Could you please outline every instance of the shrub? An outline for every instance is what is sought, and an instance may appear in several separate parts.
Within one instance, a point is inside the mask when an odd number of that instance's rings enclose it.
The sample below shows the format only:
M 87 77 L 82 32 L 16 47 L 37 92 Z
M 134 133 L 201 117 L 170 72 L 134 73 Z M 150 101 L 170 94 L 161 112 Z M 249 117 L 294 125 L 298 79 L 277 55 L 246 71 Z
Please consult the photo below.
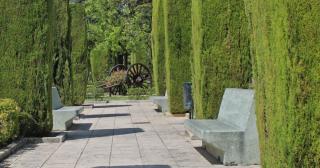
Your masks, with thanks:
M 109 76 L 107 77 L 106 81 L 106 85 L 109 86 L 119 85 L 125 83 L 127 74 L 127 72 L 122 70 L 123 71 L 118 71 L 114 72 Z
M 259 129 L 261 154 L 263 167 L 280 168 L 320 167 L 320 94 L 319 90 L 320 86 L 320 33 L 319 29 L 320 21 L 320 4 L 318 0 L 288 0 L 284 1 L 270 0 L 247 0 L 247 12 L 251 19 L 252 36 L 254 59 L 254 73 L 256 96 L 257 116 Z
M 251 78 L 251 66 L 250 43 L 248 24 L 248 20 L 245 14 L 245 6 L 243 0 L 192 0 L 192 43 L 193 49 L 192 70 L 193 94 L 196 117 L 200 119 L 207 118 L 216 118 L 219 111 L 220 104 L 225 90 L 225 88 L 247 88 Z
M 166 86 L 168 95 L 170 111 L 172 113 L 184 113 L 183 100 L 183 83 L 191 80 L 190 47 L 191 49 L 191 0 L 163 0 L 164 16 L 165 45 L 166 73 Z
M 53 45 L 54 47 L 53 39 L 56 37 L 54 33 L 54 8 L 52 0 L 35 0 L 27 2 L 24 0 L 16 0 L 14 1 L 1 1 L 0 6 L 0 41 L 0 98 L 12 98 L 18 103 L 22 110 L 32 115 L 36 123 L 31 122 L 23 126 L 23 131 L 31 136 L 34 135 L 38 136 L 49 133 L 52 127 L 51 89 L 52 81 L 52 71 Z
M 142 100 L 146 98 L 146 96 L 150 95 L 152 91 L 152 89 L 148 88 L 129 88 L 128 90 L 128 94 L 131 99 L 140 100 Z
M 9 141 L 15 139 L 19 134 L 19 121 L 18 114 L 20 111 L 20 110 L 16 102 L 10 99 L 0 99 L 0 147 L 4 145 Z
M 165 46 L 164 27 L 164 23 L 163 8 L 162 1 L 160 0 L 153 0 L 152 3 L 153 3 L 152 22 L 152 34 L 151 32 L 152 40 L 152 50 L 153 74 L 154 86 L 156 94 L 157 95 L 165 95 L 166 90 L 165 65 Z

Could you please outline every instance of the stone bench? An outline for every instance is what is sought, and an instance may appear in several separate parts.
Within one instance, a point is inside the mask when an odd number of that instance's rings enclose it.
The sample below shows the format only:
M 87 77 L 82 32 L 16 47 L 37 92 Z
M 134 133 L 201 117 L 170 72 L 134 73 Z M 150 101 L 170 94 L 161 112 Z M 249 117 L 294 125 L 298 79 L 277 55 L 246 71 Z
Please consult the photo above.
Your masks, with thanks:
M 149 98 L 153 103 L 154 104 L 158 106 L 158 109 L 162 112 L 167 112 L 169 111 L 168 98 L 167 93 L 166 91 L 165 96 L 152 96 Z
M 151 96 L 150 99 L 154 104 L 158 106 L 158 107 L 161 111 L 162 112 L 167 112 L 169 111 L 168 104 L 168 97 L 166 96 Z
M 72 124 L 73 119 L 79 115 L 84 109 L 83 106 L 63 106 L 62 102 L 61 104 L 61 99 L 59 95 L 58 91 L 56 87 L 52 87 L 52 100 L 53 120 L 53 130 L 58 131 L 63 131 L 68 129 Z
M 260 163 L 258 136 L 256 122 L 254 99 L 254 91 L 246 89 L 226 89 L 223 98 L 217 120 L 187 120 L 185 123 L 185 129 L 195 136 L 201 139 L 207 151 L 226 165 L 251 165 Z

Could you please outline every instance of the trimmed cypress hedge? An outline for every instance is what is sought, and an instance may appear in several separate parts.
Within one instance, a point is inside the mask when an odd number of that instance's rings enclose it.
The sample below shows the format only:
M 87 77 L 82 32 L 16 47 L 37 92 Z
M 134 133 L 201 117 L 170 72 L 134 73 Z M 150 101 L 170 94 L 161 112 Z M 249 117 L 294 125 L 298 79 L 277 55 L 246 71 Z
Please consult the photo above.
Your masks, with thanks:
M 72 49 L 71 53 L 72 71 L 72 79 L 73 97 L 72 104 L 80 105 L 84 103 L 86 95 L 86 90 L 88 81 L 89 69 L 89 58 L 87 44 L 87 26 L 85 18 L 85 9 L 84 4 L 80 3 L 70 4 L 71 20 L 71 40 L 72 46 L 71 44 Z
M 152 51 L 153 73 L 154 85 L 155 91 L 157 95 L 165 95 L 166 90 L 165 63 L 165 48 L 164 44 L 165 40 L 164 33 L 163 7 L 162 2 L 161 0 L 153 0 L 152 23 Z
M 52 79 L 52 72 L 53 40 L 54 36 L 52 28 L 53 26 L 53 9 L 52 0 L 35 0 L 31 1 L 21 0 L 15 0 L 11 1 L 1 1 L 0 6 L 0 66 L 0 98 L 11 98 L 17 101 L 22 110 L 32 115 L 38 123 L 31 122 L 24 124 L 22 131 L 28 135 L 37 136 L 46 134 L 50 132 L 52 127 L 51 89 Z
M 89 63 L 87 45 L 87 31 L 85 16 L 84 5 L 81 3 L 73 3 L 69 4 L 69 0 L 55 0 L 54 3 L 56 9 L 55 12 L 55 19 L 56 23 L 55 30 L 56 35 L 55 48 L 55 54 L 53 68 L 54 85 L 57 86 L 62 100 L 65 105 L 81 105 L 85 100 L 86 91 L 86 87 L 88 79 L 88 75 Z
M 191 48 L 191 0 L 163 0 L 164 16 L 165 45 L 166 74 L 166 86 L 168 93 L 170 112 L 173 113 L 184 113 L 183 102 L 183 83 L 191 80 L 191 66 L 190 62 Z
M 54 0 L 55 12 L 55 32 L 56 36 L 55 40 L 55 55 L 53 59 L 53 73 L 54 85 L 58 88 L 62 101 L 66 105 L 73 105 L 73 93 L 74 91 L 72 85 L 72 72 L 71 68 L 72 64 L 71 55 L 71 43 L 70 30 L 71 32 L 70 26 L 71 22 L 70 17 L 69 0 Z
M 194 101 L 196 114 L 196 118 L 202 119 L 205 118 L 216 118 L 218 114 L 225 88 L 247 88 L 250 82 L 252 75 L 249 32 L 248 25 L 248 20 L 245 13 L 245 5 L 243 0 L 192 0 L 192 39 L 193 53 L 192 76 Z
M 320 167 L 320 94 L 319 90 L 320 86 L 320 33 L 319 29 L 320 21 L 320 4 L 318 0 L 287 0 L 283 1 L 269 0 L 247 0 L 248 16 L 251 16 L 254 60 L 254 72 L 256 95 L 256 101 L 258 122 L 260 137 L 260 144 L 262 156 L 262 163 L 263 167 L 277 168 L 308 167 Z

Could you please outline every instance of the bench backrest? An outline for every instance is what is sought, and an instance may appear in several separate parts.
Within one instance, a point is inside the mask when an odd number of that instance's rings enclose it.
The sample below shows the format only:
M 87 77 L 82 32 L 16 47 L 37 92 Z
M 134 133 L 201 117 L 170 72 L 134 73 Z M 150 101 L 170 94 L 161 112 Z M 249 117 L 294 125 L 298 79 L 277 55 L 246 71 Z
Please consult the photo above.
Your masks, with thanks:
M 63 105 L 61 101 L 61 99 L 59 95 L 58 91 L 56 87 L 52 87 L 52 109 L 55 110 L 59 109 L 63 107 Z
M 232 125 L 243 130 L 245 130 L 247 126 L 250 115 L 250 114 L 255 112 L 254 101 L 254 91 L 250 89 L 237 89 L 229 88 L 225 90 L 218 117 L 218 120 L 222 121 L 230 125 Z

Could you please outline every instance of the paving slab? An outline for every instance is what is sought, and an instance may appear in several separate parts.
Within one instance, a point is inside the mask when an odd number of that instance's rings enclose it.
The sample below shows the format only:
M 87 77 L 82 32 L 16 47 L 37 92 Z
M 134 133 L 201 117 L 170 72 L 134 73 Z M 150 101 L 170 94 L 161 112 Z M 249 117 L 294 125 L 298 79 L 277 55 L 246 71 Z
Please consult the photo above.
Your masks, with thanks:
M 74 123 L 70 131 L 67 131 L 67 139 L 64 143 L 52 144 L 47 143 L 39 144 L 30 144 L 5 160 L 0 164 L 0 168 L 4 167 L 13 168 L 98 168 L 225 168 L 225 166 L 218 164 L 210 155 L 208 156 L 201 148 L 201 141 L 197 141 L 191 140 L 186 136 L 183 124 L 185 117 L 175 117 L 167 116 L 162 113 L 158 113 L 151 102 L 145 101 L 117 101 L 106 104 L 101 103 L 94 108 L 86 108 L 79 120 L 73 120 Z M 261 166 L 249 166 L 249 168 L 257 168 Z M 240 165 L 233 168 L 241 167 Z

